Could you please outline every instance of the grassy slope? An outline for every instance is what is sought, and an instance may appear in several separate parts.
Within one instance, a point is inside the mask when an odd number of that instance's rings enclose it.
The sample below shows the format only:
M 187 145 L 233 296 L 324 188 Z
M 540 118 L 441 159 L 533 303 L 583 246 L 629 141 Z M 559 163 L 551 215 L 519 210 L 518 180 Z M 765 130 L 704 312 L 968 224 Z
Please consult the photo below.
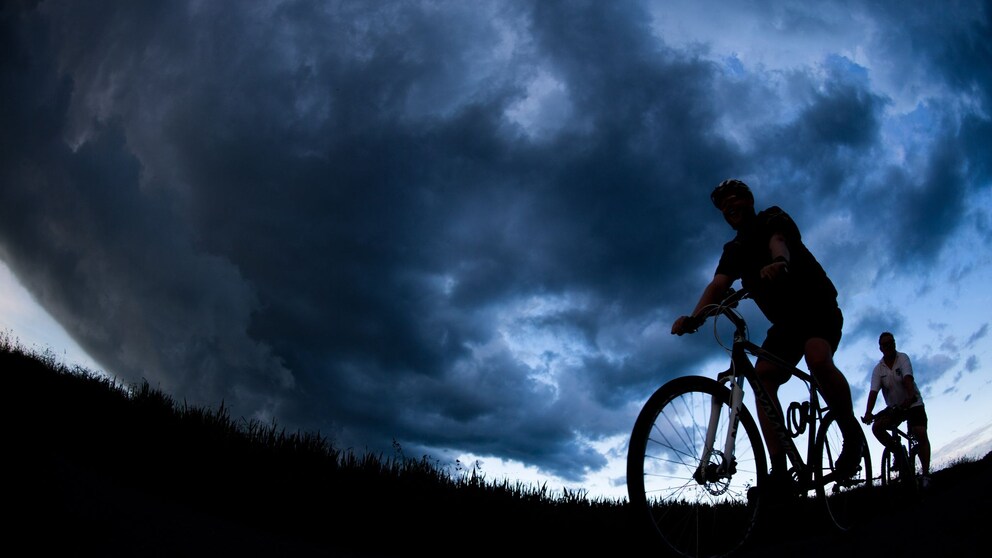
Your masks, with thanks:
M 471 555 L 494 556 L 520 551 L 620 555 L 638 551 L 643 541 L 635 535 L 629 511 L 617 502 L 591 502 L 578 497 L 550 497 L 539 488 L 493 484 L 477 479 L 453 479 L 427 462 L 400 462 L 378 457 L 341 455 L 317 436 L 284 434 L 271 427 L 231 420 L 224 412 L 185 408 L 146 386 L 131 392 L 103 380 L 71 372 L 47 359 L 9 348 L 0 346 L 0 371 L 5 383 L 4 419 L 14 440 L 5 453 L 12 465 L 4 502 L 17 519 L 11 527 L 14 539 L 31 549 L 139 556 L 396 556 L 427 551 L 437 556 Z M 992 455 L 978 462 L 964 463 L 935 473 L 935 488 L 921 501 L 906 502 L 879 492 L 877 518 L 855 532 L 840 536 L 824 527 L 808 529 L 800 514 L 781 517 L 760 532 L 751 546 L 755 556 L 820 555 L 863 555 L 877 545 L 876 528 L 889 534 L 889 544 L 903 556 L 966 555 L 977 549 L 978 534 L 992 524 L 989 510 Z M 914 518 L 934 528 L 911 527 L 914 538 L 890 536 Z
M 340 454 L 317 436 L 286 434 L 274 428 L 230 419 L 223 410 L 207 411 L 176 405 L 169 397 L 143 386 L 131 392 L 104 380 L 74 373 L 35 356 L 0 349 L 0 371 L 5 383 L 4 423 L 12 425 L 13 497 L 6 500 L 21 522 L 16 528 L 28 544 L 53 549 L 86 549 L 106 555 L 330 555 L 395 556 L 414 549 L 465 550 L 465 543 L 495 552 L 503 550 L 576 550 L 596 546 L 587 539 L 614 541 L 626 538 L 627 510 L 615 502 L 591 502 L 578 497 L 548 497 L 544 490 L 468 478 L 454 479 L 428 461 L 409 461 Z M 596 537 L 597 531 L 612 530 L 610 536 Z

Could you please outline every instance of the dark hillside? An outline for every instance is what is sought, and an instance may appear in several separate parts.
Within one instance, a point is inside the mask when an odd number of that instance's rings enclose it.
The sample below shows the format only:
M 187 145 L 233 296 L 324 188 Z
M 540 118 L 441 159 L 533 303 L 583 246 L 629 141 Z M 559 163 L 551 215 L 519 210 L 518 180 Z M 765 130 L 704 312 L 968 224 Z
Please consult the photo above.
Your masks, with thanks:
M 4 500 L 6 516 L 15 518 L 6 545 L 36 555 L 49 552 L 109 556 L 399 556 L 425 551 L 436 556 L 496 556 L 514 552 L 618 556 L 647 550 L 634 531 L 627 509 L 617 502 L 589 501 L 576 495 L 552 496 L 541 487 L 523 487 L 448 476 L 427 459 L 413 461 L 341 454 L 318 435 L 285 433 L 275 427 L 231 419 L 224 410 L 191 409 L 146 386 L 126 388 L 0 343 L 0 374 L 4 383 L 3 423 L 13 436 L 5 454 L 9 468 Z M 906 556 L 975 555 L 991 520 L 992 455 L 979 461 L 962 463 L 934 474 L 934 488 L 920 501 L 908 501 L 880 490 L 876 495 L 878 518 L 857 532 L 839 535 L 825 528 L 802 530 L 798 514 L 777 520 L 787 531 L 783 536 L 764 528 L 757 536 L 746 556 L 861 556 L 886 550 L 886 554 Z
M 9 477 L 7 508 L 18 519 L 14 530 L 32 551 L 84 551 L 105 555 L 209 556 L 214 555 L 299 556 L 321 555 L 396 556 L 414 549 L 433 549 L 443 555 L 469 545 L 493 551 L 520 549 L 555 551 L 591 547 L 590 536 L 600 531 L 624 529 L 626 510 L 615 503 L 594 503 L 578 497 L 544 497 L 541 488 L 488 483 L 483 479 L 453 479 L 428 460 L 415 461 L 340 454 L 317 435 L 285 433 L 274 427 L 230 419 L 224 410 L 212 411 L 184 407 L 146 385 L 128 390 L 91 375 L 70 372 L 47 360 L 13 350 L 0 350 L 0 370 L 5 386 L 4 422 L 12 429 L 13 441 L 6 454 L 14 465 Z
M 865 510 L 866 520 L 852 532 L 840 534 L 828 529 L 802 531 L 808 523 L 803 516 L 779 517 L 775 529 L 766 526 L 757 540 L 747 551 L 740 554 L 741 558 L 778 558 L 811 557 L 858 558 L 867 556 L 882 557 L 983 557 L 988 555 L 987 536 L 992 517 L 992 452 L 980 460 L 964 462 L 932 473 L 932 486 L 920 498 L 907 498 L 898 490 L 876 487 L 871 498 L 872 509 Z

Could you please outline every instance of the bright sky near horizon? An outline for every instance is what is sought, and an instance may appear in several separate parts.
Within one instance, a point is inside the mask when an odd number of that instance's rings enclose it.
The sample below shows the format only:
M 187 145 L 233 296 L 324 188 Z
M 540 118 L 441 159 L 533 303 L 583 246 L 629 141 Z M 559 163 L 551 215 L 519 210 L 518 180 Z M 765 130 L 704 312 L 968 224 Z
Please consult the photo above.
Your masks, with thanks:
M 935 464 L 992 451 L 992 345 L 987 308 L 992 308 L 992 9 L 987 1 L 906 2 L 459 2 L 246 1 L 234 7 L 192 1 L 164 3 L 4 3 L 0 15 L 0 326 L 26 344 L 131 383 L 146 379 L 179 398 L 298 428 L 325 432 L 340 447 L 391 453 L 395 439 L 409 456 L 431 454 L 444 463 L 481 461 L 485 475 L 589 491 L 590 496 L 623 497 L 625 443 L 641 403 L 668 378 L 690 373 L 715 374 L 726 358 L 710 335 L 670 336 L 671 321 L 692 308 L 731 232 L 708 200 L 717 182 L 735 176 L 752 184 L 758 206 L 780 205 L 795 218 L 808 245 L 838 286 L 846 323 L 837 362 L 853 386 L 856 410 L 862 414 L 879 332 L 890 329 L 913 362 L 929 410 Z M 752 338 L 765 331 L 755 314 Z

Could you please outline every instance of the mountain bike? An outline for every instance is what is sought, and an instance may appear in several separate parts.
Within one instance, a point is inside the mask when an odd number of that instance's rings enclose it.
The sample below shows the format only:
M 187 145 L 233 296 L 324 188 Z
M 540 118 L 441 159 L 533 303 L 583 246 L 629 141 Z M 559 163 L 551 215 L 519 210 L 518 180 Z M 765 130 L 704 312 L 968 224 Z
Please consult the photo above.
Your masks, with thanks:
M 845 532 L 858 522 L 856 512 L 864 492 L 857 489 L 871 487 L 871 460 L 862 431 L 863 455 L 857 473 L 846 478 L 833 471 L 843 438 L 837 423 L 838 416 L 824 405 L 814 378 L 748 340 L 746 321 L 736 308 L 750 294 L 744 289 L 731 293 L 719 303 L 703 309 L 696 318 L 700 326 L 707 317 L 728 318 L 734 328 L 730 367 L 713 378 L 695 375 L 678 377 L 662 385 L 646 402 L 633 425 L 627 458 L 627 484 L 630 505 L 643 521 L 651 537 L 682 556 L 725 556 L 739 549 L 753 531 L 761 513 L 769 479 L 765 451 L 760 430 L 744 402 L 745 383 L 751 387 L 755 402 L 767 413 L 791 465 L 790 471 L 796 496 L 805 499 L 812 493 L 825 504 L 823 508 L 833 525 Z M 757 378 L 749 355 L 771 360 L 805 384 L 804 401 L 793 401 L 782 414 Z M 805 460 L 793 438 L 805 435 Z
M 899 445 L 896 452 L 887 447 L 883 449 L 880 465 L 880 478 L 882 486 L 901 485 L 909 494 L 915 494 L 919 488 L 919 477 L 922 473 L 922 467 L 919 457 L 918 441 L 913 434 L 904 431 L 897 426 L 887 429 Z

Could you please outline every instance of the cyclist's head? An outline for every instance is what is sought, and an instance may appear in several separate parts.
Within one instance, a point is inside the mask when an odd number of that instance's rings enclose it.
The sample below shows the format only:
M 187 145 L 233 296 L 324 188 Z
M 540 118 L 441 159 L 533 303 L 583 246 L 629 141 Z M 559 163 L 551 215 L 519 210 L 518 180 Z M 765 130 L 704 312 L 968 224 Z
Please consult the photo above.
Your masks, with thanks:
M 722 204 L 725 199 L 731 196 L 737 196 L 748 200 L 753 203 L 754 199 L 749 187 L 743 182 L 737 179 L 728 179 L 720 183 L 711 193 L 711 201 L 717 209 L 722 209 Z
M 887 349 L 894 350 L 896 345 L 895 341 L 894 336 L 891 332 L 885 331 L 879 337 L 879 347 L 883 352 Z

